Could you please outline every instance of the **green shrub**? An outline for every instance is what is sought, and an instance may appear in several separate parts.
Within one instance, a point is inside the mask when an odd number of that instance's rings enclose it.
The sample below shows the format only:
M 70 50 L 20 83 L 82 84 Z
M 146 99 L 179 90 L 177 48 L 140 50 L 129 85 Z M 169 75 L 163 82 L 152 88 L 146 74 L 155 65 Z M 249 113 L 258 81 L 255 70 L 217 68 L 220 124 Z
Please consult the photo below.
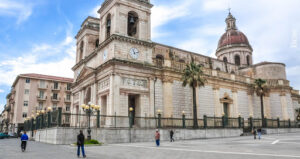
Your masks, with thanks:
M 87 140 L 86 139 L 85 144 L 98 144 L 100 143 L 96 140 L 92 139 L 91 140 Z

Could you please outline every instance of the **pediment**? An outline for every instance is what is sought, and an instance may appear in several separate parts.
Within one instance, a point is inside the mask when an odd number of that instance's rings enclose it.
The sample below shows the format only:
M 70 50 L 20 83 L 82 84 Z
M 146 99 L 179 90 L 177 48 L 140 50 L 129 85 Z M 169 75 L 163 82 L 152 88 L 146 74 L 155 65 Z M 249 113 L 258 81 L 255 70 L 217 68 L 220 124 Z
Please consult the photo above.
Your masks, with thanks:
M 84 66 L 80 71 L 78 75 L 77 76 L 76 81 L 82 80 L 83 79 L 90 74 L 94 72 L 94 69 L 90 67 L 86 66 Z
M 223 98 L 220 98 L 220 102 L 223 103 L 227 103 L 232 104 L 233 103 L 233 99 L 227 94 L 229 93 L 224 93 L 224 94 Z

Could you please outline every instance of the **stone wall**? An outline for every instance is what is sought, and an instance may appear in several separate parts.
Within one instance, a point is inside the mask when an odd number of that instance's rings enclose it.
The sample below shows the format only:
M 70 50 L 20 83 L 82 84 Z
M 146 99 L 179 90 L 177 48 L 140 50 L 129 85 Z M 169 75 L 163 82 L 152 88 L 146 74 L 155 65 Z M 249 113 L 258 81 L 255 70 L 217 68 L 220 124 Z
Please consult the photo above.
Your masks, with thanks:
M 281 128 L 267 128 L 266 130 L 267 134 L 277 134 L 292 133 L 299 133 L 300 131 L 300 129 L 298 128 L 291 128 L 287 129 Z
M 207 85 L 204 87 L 202 87 L 197 90 L 199 90 L 198 97 L 197 97 L 199 102 L 198 107 L 198 114 L 199 118 L 203 118 L 204 115 L 210 116 L 214 116 L 215 114 L 215 104 L 213 98 L 214 100 L 214 93 L 212 87 L 213 86 Z
M 192 113 L 193 99 L 192 88 L 187 85 L 188 86 L 184 87 L 182 86 L 182 82 L 178 81 L 174 81 L 173 83 L 173 87 L 172 91 L 173 95 L 173 117 L 177 118 L 181 118 L 182 116 L 182 111 L 185 111 L 185 114 L 187 118 L 191 118 L 192 117 Z
M 271 112 L 271 116 L 275 118 L 280 117 L 281 119 L 283 118 L 282 113 L 280 98 L 279 93 L 271 93 L 270 96 L 270 100 Z
M 154 142 L 155 129 L 92 129 L 92 139 L 96 139 L 101 142 L 106 143 L 118 143 L 141 142 Z M 173 129 L 175 133 L 174 134 L 174 139 L 177 140 L 202 139 L 214 138 L 235 137 L 239 136 L 243 133 L 241 129 L 200 129 L 196 130 L 190 129 Z M 40 142 L 52 144 L 70 144 L 75 143 L 80 129 L 72 128 L 59 128 L 55 127 L 57 128 L 52 128 L 40 130 L 36 131 L 34 137 L 35 141 Z M 161 141 L 169 141 L 169 129 L 160 129 Z M 85 137 L 88 131 L 84 130 Z M 31 133 L 28 134 L 31 135 Z
M 237 93 L 238 107 L 238 111 L 242 118 L 248 119 L 249 117 L 249 113 L 250 115 L 249 111 L 248 100 L 248 96 L 246 91 L 238 91 Z

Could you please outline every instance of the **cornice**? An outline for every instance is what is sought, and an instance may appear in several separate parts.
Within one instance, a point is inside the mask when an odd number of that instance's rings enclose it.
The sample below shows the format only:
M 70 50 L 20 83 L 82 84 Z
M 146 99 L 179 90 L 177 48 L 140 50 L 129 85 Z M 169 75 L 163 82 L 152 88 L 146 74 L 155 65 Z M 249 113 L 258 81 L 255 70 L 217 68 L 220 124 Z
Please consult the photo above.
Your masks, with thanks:
M 72 68 L 73 71 L 77 69 L 80 66 L 88 61 L 92 58 L 103 48 L 112 41 L 115 40 L 123 41 L 135 44 L 142 45 L 149 47 L 153 47 L 153 43 L 148 41 L 141 40 L 134 38 L 120 35 L 114 34 L 112 35 L 98 46 L 98 48 L 94 50 L 91 54 L 87 56 L 82 60 L 74 66 Z

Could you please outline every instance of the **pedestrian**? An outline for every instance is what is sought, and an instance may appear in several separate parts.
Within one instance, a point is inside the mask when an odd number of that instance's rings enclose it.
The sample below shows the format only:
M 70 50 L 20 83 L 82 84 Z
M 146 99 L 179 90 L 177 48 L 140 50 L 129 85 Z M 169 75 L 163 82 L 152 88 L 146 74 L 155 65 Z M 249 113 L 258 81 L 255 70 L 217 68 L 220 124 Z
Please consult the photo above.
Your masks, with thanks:
M 28 137 L 26 133 L 26 131 L 24 131 L 23 135 L 21 137 L 21 148 L 23 153 L 26 149 L 27 141 L 28 141 Z
M 173 142 L 174 142 L 174 137 L 173 139 L 174 133 L 174 131 L 172 129 L 170 132 L 170 141 Z
M 256 131 L 258 132 L 258 136 L 259 140 L 261 139 L 262 129 L 260 128 Z
M 157 147 L 160 146 L 160 134 L 158 130 L 159 129 L 156 129 L 155 138 Z
M 82 151 L 82 155 L 84 159 L 86 157 L 84 149 L 84 144 L 85 138 L 82 130 L 80 130 L 80 133 L 77 137 L 77 145 L 78 147 L 77 152 L 77 156 L 80 157 L 80 147 Z
M 256 139 L 257 131 L 255 127 L 254 127 L 252 131 L 252 132 L 254 136 L 254 141 Z

